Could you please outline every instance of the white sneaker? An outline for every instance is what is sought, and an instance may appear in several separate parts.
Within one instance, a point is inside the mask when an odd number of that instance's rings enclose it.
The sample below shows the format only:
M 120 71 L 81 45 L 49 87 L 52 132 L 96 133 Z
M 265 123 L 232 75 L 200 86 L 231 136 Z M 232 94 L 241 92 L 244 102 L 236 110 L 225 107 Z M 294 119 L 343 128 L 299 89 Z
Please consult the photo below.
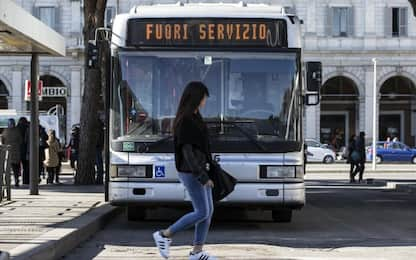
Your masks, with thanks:
M 170 245 L 172 241 L 171 239 L 164 237 L 160 234 L 160 231 L 157 231 L 153 233 L 153 237 L 156 245 L 159 250 L 160 255 L 166 259 L 170 258 L 169 257 L 169 251 Z
M 203 251 L 199 252 L 198 254 L 194 254 L 190 253 L 189 260 L 217 260 L 217 258 L 213 256 L 211 256 L 207 253 Z

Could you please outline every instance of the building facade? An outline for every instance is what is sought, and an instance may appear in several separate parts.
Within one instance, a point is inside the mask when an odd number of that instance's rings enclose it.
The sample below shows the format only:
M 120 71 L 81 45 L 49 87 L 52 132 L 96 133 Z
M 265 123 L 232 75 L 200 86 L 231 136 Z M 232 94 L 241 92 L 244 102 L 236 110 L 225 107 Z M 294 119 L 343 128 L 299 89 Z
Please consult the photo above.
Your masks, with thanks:
M 378 117 L 377 128 L 379 138 L 396 137 L 411 146 L 416 145 L 416 20 L 407 0 L 260 0 L 246 2 L 277 4 L 291 8 L 304 22 L 303 28 L 304 58 L 308 61 L 321 61 L 323 65 L 323 85 L 321 91 L 321 105 L 306 108 L 305 137 L 332 144 L 338 148 L 346 144 L 350 135 L 364 130 L 370 138 L 372 133 L 373 105 L 373 58 L 377 58 L 377 73 L 376 77 Z M 84 85 L 84 44 L 82 38 L 82 14 L 83 0 L 14 0 L 18 4 L 66 37 L 67 49 L 67 56 L 63 58 L 53 58 L 41 57 L 40 62 L 40 74 L 46 88 L 51 89 L 40 103 L 40 110 L 47 111 L 56 104 L 62 105 L 67 115 L 66 120 L 68 126 L 79 122 L 82 92 Z M 24 83 L 29 77 L 29 57 L 0 57 L 0 109 L 11 108 L 19 111 L 26 110 L 27 105 L 24 99 Z M 107 24 L 118 13 L 128 12 L 131 7 L 140 4 L 173 3 L 177 1 L 157 0 L 153 1 L 127 0 L 108 0 L 106 15 Z

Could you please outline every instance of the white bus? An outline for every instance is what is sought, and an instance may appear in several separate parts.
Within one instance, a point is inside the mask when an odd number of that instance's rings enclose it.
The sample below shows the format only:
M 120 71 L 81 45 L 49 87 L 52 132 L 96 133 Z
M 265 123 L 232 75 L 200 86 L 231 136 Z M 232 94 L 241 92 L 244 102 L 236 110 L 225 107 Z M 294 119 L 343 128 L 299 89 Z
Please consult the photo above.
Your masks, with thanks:
M 172 126 L 181 93 L 188 82 L 196 80 L 204 82 L 209 87 L 210 95 L 205 109 L 201 111 L 208 124 L 213 156 L 224 168 L 239 180 L 234 191 L 218 205 L 271 210 L 274 221 L 291 222 L 292 210 L 302 208 L 305 203 L 304 164 L 304 152 L 302 130 L 303 108 L 308 97 L 317 97 L 317 87 L 320 83 L 320 63 L 311 63 L 310 92 L 303 87 L 300 21 L 295 15 L 287 14 L 284 8 L 260 4 L 187 4 L 179 3 L 168 5 L 136 6 L 129 13 L 117 15 L 113 22 L 111 45 L 112 67 L 112 79 L 110 99 L 110 164 L 109 199 L 112 204 L 126 206 L 131 220 L 144 218 L 147 208 L 176 206 L 190 202 L 182 184 L 178 181 L 173 152 Z

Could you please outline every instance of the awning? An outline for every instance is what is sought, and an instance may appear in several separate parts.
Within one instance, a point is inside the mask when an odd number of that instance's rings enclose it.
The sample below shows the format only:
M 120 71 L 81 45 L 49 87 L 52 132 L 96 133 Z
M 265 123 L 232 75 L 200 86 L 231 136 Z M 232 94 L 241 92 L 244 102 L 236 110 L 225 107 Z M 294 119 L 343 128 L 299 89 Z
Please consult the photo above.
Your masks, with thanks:
M 0 55 L 29 55 L 33 53 L 37 53 L 41 55 L 60 56 L 65 56 L 65 38 L 13 2 L 9 0 L 0 0 Z

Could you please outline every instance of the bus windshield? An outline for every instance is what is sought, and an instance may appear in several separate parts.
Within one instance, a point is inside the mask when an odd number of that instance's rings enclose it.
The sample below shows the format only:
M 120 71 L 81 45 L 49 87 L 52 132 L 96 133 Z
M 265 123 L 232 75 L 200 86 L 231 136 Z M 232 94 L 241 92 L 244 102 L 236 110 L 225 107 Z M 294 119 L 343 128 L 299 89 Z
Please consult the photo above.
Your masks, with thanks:
M 171 135 L 173 122 L 180 97 L 187 83 L 191 81 L 203 81 L 207 86 L 210 93 L 206 106 L 201 112 L 205 120 L 209 123 L 210 133 L 219 136 L 226 136 L 243 139 L 248 137 L 262 142 L 273 141 L 298 141 L 297 131 L 300 114 L 298 105 L 299 71 L 296 53 L 207 53 L 183 52 L 179 53 L 167 52 L 119 52 L 114 61 L 114 76 L 112 110 L 112 139 L 127 139 L 141 141 L 159 140 Z

